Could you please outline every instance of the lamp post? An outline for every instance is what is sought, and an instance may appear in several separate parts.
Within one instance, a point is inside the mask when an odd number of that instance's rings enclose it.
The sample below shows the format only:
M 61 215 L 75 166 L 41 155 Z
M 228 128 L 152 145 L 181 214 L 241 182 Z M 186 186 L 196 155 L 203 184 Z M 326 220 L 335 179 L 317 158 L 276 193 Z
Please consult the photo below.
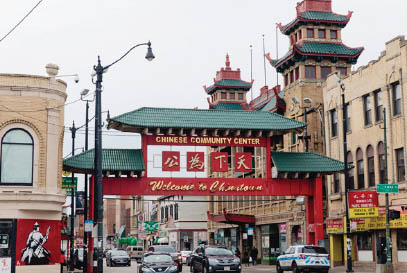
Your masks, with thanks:
M 89 89 L 83 89 L 80 94 L 81 95 L 81 99 L 82 101 L 86 101 L 86 112 L 85 133 L 85 151 L 89 150 L 88 149 L 88 133 L 89 129 L 88 125 L 89 121 L 89 102 L 94 102 L 94 97 L 91 101 L 83 98 L 89 93 Z M 84 259 L 83 259 L 85 264 L 83 267 L 83 272 L 86 273 L 88 269 L 88 235 L 85 230 L 84 233 Z M 84 211 L 84 221 L 85 223 L 88 218 L 88 174 L 85 174 L 85 190 Z
M 70 223 L 71 227 L 70 238 L 70 244 L 69 265 L 69 270 L 72 271 L 74 270 L 74 259 L 73 261 L 74 254 L 74 250 L 73 246 L 74 240 L 74 226 L 75 208 L 74 204 L 75 198 L 75 186 L 74 182 L 75 178 L 75 175 L 72 171 L 71 179 L 72 177 L 71 184 L 71 219 Z M 72 127 L 69 128 L 72 134 L 72 158 L 75 154 L 75 140 L 77 128 L 75 126 L 74 120 L 72 126 Z
M 305 128 L 304 134 L 303 138 L 305 142 L 305 152 L 308 152 L 308 141 L 311 137 L 312 136 L 308 136 L 307 130 L 308 126 L 308 124 Z M 304 123 L 307 123 L 307 108 L 308 107 L 304 106 Z M 303 100 L 305 104 L 309 104 L 311 107 L 312 101 L 312 99 L 308 98 L 304 98 Z
M 122 56 L 111 64 L 106 66 L 102 66 L 100 56 L 98 56 L 98 64 L 94 66 L 94 68 L 96 75 L 96 87 L 95 120 L 95 147 L 94 170 L 95 184 L 96 182 L 95 193 L 97 206 L 94 210 L 97 211 L 96 219 L 97 229 L 97 246 L 95 254 L 97 261 L 97 272 L 102 273 L 103 271 L 103 195 L 102 172 L 102 144 L 101 103 L 101 94 L 102 90 L 103 74 L 109 68 L 121 60 L 137 47 L 146 45 L 148 48 L 147 53 L 145 57 L 148 61 L 152 61 L 155 57 L 152 51 L 150 40 L 148 43 L 144 43 L 138 44 L 132 47 Z
M 347 263 L 346 272 L 353 272 L 352 265 L 352 254 L 351 256 L 352 244 L 349 214 L 348 202 L 349 182 L 348 175 L 347 148 L 347 137 L 346 133 L 347 131 L 346 116 L 345 93 L 345 85 L 336 73 L 333 75 L 341 90 L 342 107 L 343 129 L 343 140 L 344 162 L 345 197 L 346 217 L 346 221 L 347 253 Z

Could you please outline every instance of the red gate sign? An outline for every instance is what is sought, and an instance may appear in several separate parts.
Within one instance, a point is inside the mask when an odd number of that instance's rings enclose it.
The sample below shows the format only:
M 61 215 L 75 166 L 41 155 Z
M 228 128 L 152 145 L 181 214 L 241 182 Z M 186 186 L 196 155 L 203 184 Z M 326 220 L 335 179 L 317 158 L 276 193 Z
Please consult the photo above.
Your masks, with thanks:
M 180 171 L 180 152 L 174 151 L 163 151 L 162 154 L 162 170 L 165 171 Z
M 187 171 L 190 172 L 204 172 L 205 170 L 205 153 L 203 152 L 187 152 Z
M 378 194 L 374 191 L 369 192 L 348 192 L 349 214 L 349 218 L 357 218 L 378 217 L 379 215 Z
M 214 172 L 227 172 L 228 170 L 228 153 L 226 152 L 215 152 L 211 153 L 211 171 Z
M 240 153 L 236 152 L 235 155 L 235 172 L 251 172 L 252 170 L 252 154 L 250 153 Z

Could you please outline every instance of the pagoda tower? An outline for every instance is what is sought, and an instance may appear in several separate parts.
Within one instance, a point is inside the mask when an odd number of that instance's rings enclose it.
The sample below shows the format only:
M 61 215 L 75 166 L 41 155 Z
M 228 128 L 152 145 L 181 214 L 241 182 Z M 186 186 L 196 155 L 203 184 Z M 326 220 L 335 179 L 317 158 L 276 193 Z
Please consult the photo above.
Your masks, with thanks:
M 204 86 L 205 92 L 210 96 L 208 99 L 209 109 L 224 110 L 248 110 L 249 108 L 246 99 L 246 94 L 251 88 L 253 82 L 246 82 L 241 79 L 241 72 L 239 68 L 232 70 L 230 63 L 229 55 L 227 53 L 225 63 L 226 67 L 220 69 L 222 70 L 216 72 L 216 78 L 214 78 L 214 84 L 208 87 Z
M 348 23 L 352 15 L 350 10 L 347 15 L 340 15 L 332 12 L 332 0 L 304 0 L 296 5 L 296 18 L 286 25 L 278 24 L 280 31 L 290 39 L 290 44 L 288 52 L 278 60 L 271 59 L 270 54 L 265 55 L 273 67 L 283 76 L 284 82 L 283 92 L 287 108 L 285 115 L 305 122 L 304 112 L 307 108 L 308 137 L 310 137 L 308 141 L 309 146 L 308 151 L 323 153 L 322 116 L 324 115 L 322 106 L 323 100 L 322 87 L 330 73 L 337 71 L 344 77 L 351 73 L 351 65 L 356 63 L 364 48 L 351 48 L 342 43 L 341 31 Z M 301 137 L 294 134 L 286 135 L 284 139 L 284 151 L 305 151 L 305 142 L 297 140 Z M 308 100 L 303 101 L 305 97 L 311 99 L 312 103 Z

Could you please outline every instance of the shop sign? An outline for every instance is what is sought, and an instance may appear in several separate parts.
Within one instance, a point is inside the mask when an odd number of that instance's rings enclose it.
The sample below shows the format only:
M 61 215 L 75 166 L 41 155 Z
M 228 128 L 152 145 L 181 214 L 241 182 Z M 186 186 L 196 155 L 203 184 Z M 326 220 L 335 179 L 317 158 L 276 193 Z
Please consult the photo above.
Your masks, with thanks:
M 339 218 L 335 219 L 327 219 L 326 221 L 326 225 L 327 233 L 343 233 L 344 231 L 343 223 L 343 219 L 342 218 Z
M 254 228 L 250 227 L 249 226 L 247 234 L 250 236 L 253 236 L 253 229 Z
M 11 271 L 11 257 L 4 257 L 0 258 L 0 273 L 10 273 Z
M 0 249 L 5 248 L 9 248 L 9 235 L 7 234 L 0 234 Z
M 262 248 L 269 248 L 269 236 L 263 236 L 262 239 Z
M 84 226 L 85 232 L 92 232 L 93 228 L 93 220 L 85 220 L 84 222 Z
M 351 226 L 355 227 L 351 231 L 365 231 L 379 229 L 384 230 L 386 227 L 385 209 L 381 209 L 379 213 L 380 216 L 375 218 L 355 219 L 351 219 Z M 407 209 L 403 210 L 403 206 L 393 206 L 389 209 L 398 210 L 401 212 L 400 219 L 392 220 L 390 222 L 390 228 L 394 229 L 403 228 L 407 228 Z
M 279 224 L 279 233 L 286 233 L 287 231 L 287 225 L 285 224 Z
M 246 240 L 248 238 L 248 234 L 247 233 L 243 233 L 243 240 Z
M 377 192 L 348 192 L 349 214 L 349 218 L 353 219 L 358 218 L 363 218 L 378 217 L 379 215 L 378 200 L 378 196 Z
M 260 137 L 231 137 L 209 136 L 162 136 L 157 135 L 153 136 L 147 136 L 147 145 L 162 145 L 169 146 L 173 145 L 178 146 L 230 146 L 253 147 L 265 147 L 267 142 L 266 143 L 266 138 Z

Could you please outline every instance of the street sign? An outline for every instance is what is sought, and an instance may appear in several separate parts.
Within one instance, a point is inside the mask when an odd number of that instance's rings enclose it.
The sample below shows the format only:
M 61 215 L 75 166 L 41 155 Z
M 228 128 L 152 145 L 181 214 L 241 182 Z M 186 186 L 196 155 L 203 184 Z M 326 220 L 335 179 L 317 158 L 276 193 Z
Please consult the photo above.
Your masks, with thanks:
M 72 195 L 71 194 L 72 177 L 62 177 L 62 189 L 65 189 L 68 196 Z M 75 192 L 77 189 L 78 178 L 74 177 L 74 182 Z
M 93 228 L 93 220 L 85 220 L 85 232 L 92 232 Z
M 158 231 L 159 227 L 159 223 L 157 222 L 150 221 L 146 221 L 144 222 L 143 223 L 143 229 L 146 231 Z
M 377 193 L 399 193 L 399 185 L 397 184 L 378 184 L 377 187 Z

